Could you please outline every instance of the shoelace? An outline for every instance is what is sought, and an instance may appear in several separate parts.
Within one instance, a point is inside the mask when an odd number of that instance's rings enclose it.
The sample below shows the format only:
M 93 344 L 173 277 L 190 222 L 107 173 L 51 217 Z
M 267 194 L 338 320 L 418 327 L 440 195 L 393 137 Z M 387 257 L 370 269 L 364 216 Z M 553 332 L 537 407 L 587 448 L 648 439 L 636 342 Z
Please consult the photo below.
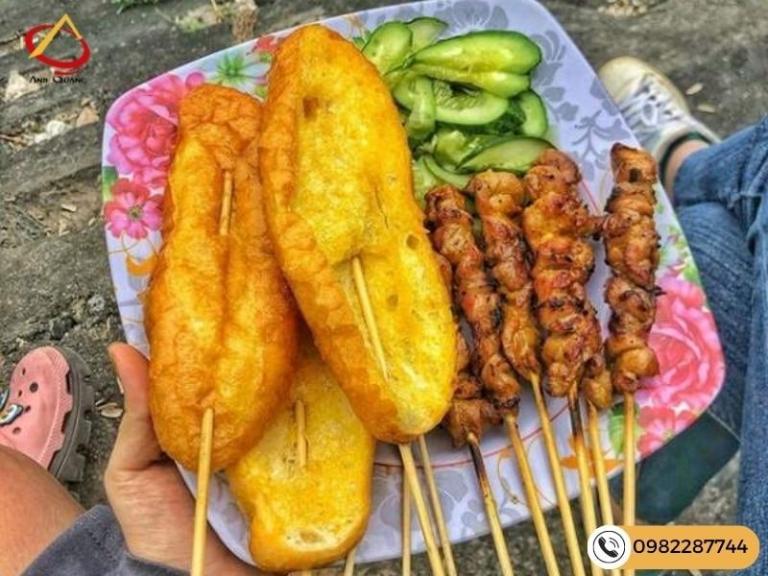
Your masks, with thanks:
M 658 130 L 660 124 L 682 119 L 683 113 L 666 92 L 655 80 L 651 75 L 645 75 L 641 81 L 640 89 L 621 104 L 620 109 L 631 128 L 637 133 L 646 133 Z

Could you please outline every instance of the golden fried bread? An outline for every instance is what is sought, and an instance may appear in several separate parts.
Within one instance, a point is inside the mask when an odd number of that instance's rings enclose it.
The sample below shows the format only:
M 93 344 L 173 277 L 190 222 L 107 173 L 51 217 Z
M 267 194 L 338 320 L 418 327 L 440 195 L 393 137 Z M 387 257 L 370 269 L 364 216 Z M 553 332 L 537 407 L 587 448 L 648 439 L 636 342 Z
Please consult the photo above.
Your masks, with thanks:
M 260 171 L 265 191 L 268 221 L 280 263 L 323 356 L 342 386 L 359 418 L 376 438 L 390 442 L 406 442 L 436 426 L 449 407 L 456 362 L 456 346 L 449 299 L 422 223 L 423 216 L 413 198 L 409 149 L 392 97 L 376 70 L 349 41 L 318 25 L 301 28 L 284 41 L 277 53 L 269 76 L 270 87 L 264 113 Z M 386 372 L 379 366 L 353 278 L 353 260 L 360 261 L 385 355 Z
M 280 573 L 318 567 L 343 557 L 364 535 L 371 506 L 371 484 L 375 441 L 352 411 L 347 399 L 319 355 L 307 333 L 301 344 L 297 370 L 293 380 L 292 400 L 304 402 L 306 418 L 304 437 L 307 444 L 307 461 L 302 467 L 297 456 L 297 423 L 294 409 L 288 405 L 280 412 L 258 444 L 235 465 L 227 470 L 228 481 L 236 499 L 250 521 L 250 550 L 255 563 L 263 570 Z
M 257 176 L 258 149 L 257 142 L 261 112 L 260 104 L 250 97 L 229 88 L 206 86 L 194 90 L 182 103 L 180 114 L 181 135 L 173 159 L 163 213 L 163 247 L 148 290 L 145 324 L 150 344 L 150 405 L 154 426 L 163 450 L 189 470 L 197 467 L 201 419 L 206 407 L 214 407 L 213 471 L 234 463 L 260 438 L 275 411 L 287 397 L 296 347 L 296 311 L 272 251 L 263 214 L 260 185 Z M 234 184 L 231 219 L 227 236 L 219 233 L 225 170 L 232 172 Z

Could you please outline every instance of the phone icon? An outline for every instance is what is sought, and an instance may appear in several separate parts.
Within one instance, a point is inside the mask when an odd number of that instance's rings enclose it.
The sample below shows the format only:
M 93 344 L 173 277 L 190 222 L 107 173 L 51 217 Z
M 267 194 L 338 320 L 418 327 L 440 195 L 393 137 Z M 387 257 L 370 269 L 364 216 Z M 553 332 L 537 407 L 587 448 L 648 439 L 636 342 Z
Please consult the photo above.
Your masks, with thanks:
M 610 538 L 610 543 L 608 543 L 604 537 L 600 536 L 597 540 L 598 545 L 603 552 L 607 555 L 612 558 L 616 558 L 619 556 L 619 552 L 615 549 L 618 547 L 618 543 L 612 538 Z

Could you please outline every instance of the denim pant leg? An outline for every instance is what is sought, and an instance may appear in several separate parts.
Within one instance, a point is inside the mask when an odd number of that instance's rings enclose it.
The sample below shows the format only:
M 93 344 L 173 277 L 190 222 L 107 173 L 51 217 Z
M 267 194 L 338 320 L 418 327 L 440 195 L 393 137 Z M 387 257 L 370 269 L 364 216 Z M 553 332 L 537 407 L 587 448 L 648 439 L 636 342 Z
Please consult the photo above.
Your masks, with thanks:
M 758 125 L 738 133 L 721 144 L 697 153 L 684 163 L 675 183 L 676 204 L 681 207 L 690 207 L 709 202 L 716 202 L 728 210 L 736 220 L 746 240 L 752 262 L 751 291 L 749 298 L 750 309 L 748 317 L 742 319 L 743 330 L 749 334 L 747 364 L 741 411 L 729 415 L 736 424 L 740 413 L 741 463 L 739 490 L 739 521 L 755 530 L 764 546 L 768 541 L 768 412 L 768 375 L 766 371 L 768 308 L 768 196 L 768 117 Z M 742 575 L 756 576 L 768 574 L 768 553 L 762 552 L 757 563 Z

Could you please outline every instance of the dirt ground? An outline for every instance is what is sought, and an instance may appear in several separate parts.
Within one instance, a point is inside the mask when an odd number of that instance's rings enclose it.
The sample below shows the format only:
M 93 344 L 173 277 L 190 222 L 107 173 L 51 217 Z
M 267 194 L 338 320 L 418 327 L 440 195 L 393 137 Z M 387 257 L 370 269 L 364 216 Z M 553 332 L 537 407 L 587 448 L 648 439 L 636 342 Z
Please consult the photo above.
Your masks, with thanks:
M 103 403 L 122 401 L 104 349 L 107 344 L 122 337 L 110 280 L 100 218 L 100 149 L 103 117 L 111 102 L 126 89 L 159 73 L 235 43 L 230 17 L 218 18 L 208 0 L 179 0 L 135 7 L 118 14 L 116 5 L 105 0 L 58 1 L 31 0 L 23 2 L 3 2 L 0 16 L 0 290 L 0 375 L 6 379 L 15 361 L 32 347 L 51 342 L 77 350 L 91 365 L 98 399 Z M 764 0 L 637 0 L 621 2 L 604 0 L 542 0 L 564 25 L 595 67 L 615 56 L 632 53 L 656 64 L 689 93 L 690 106 L 719 133 L 726 135 L 757 120 L 768 108 L 768 93 L 765 89 L 768 25 Z M 66 9 L 87 37 L 94 53 L 82 83 L 38 86 L 28 81 L 40 68 L 20 47 L 18 33 L 37 23 L 54 21 Z M 254 35 L 325 17 L 391 2 L 368 0 L 268 0 L 259 2 Z M 86 507 L 104 500 L 101 478 L 118 422 L 110 410 L 94 414 L 94 432 L 87 452 L 86 480 L 70 489 Z M 735 511 L 736 461 L 712 482 L 684 518 L 692 522 L 708 523 L 732 520 Z M 526 524 L 505 531 L 519 575 L 542 574 L 533 527 Z M 497 568 L 490 540 L 484 539 L 455 547 L 462 574 L 496 574 Z M 359 569 L 362 574 L 393 574 L 399 571 L 397 563 L 384 563 Z M 416 574 L 428 572 L 421 557 L 415 563 Z M 556 548 L 564 550 L 562 534 L 555 534 Z

